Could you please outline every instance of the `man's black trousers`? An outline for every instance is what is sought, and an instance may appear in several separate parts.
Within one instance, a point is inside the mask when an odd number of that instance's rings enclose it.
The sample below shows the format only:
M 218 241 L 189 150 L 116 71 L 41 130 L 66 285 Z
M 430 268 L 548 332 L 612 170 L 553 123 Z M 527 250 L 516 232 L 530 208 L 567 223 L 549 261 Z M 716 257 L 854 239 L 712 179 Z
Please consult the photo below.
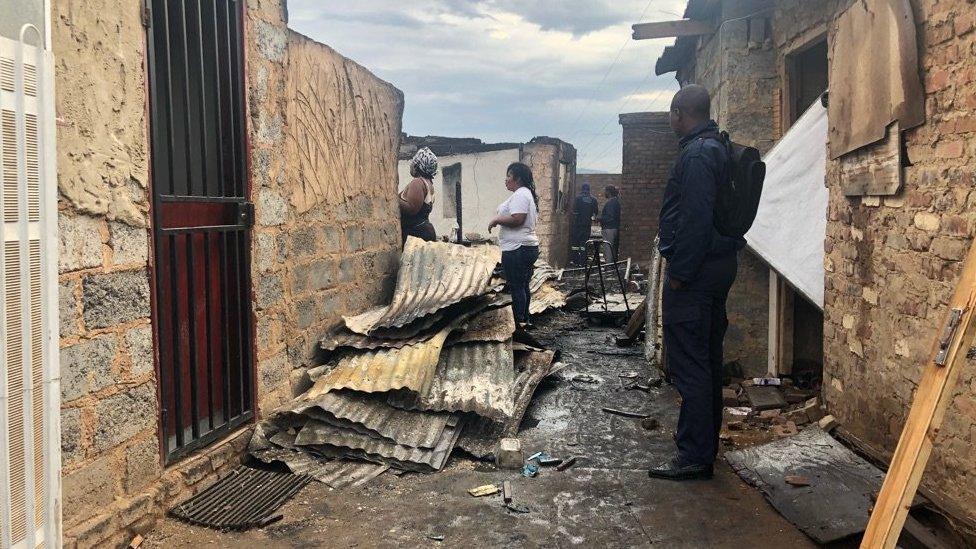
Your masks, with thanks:
M 723 373 L 723 341 L 727 327 L 726 301 L 737 270 L 737 256 L 733 253 L 706 258 L 696 278 L 676 290 L 671 288 L 670 280 L 665 280 L 662 299 L 662 317 L 667 366 L 673 382 L 682 398 L 676 438 L 679 460 L 682 465 L 695 464 L 712 464 L 716 458 L 723 413 L 722 385 Z

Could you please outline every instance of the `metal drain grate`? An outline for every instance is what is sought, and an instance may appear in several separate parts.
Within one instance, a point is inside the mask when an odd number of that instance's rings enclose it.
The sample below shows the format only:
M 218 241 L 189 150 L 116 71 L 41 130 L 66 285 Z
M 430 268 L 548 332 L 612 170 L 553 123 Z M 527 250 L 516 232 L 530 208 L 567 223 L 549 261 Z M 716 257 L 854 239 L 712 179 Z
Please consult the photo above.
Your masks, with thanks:
M 189 523 L 222 530 L 243 530 L 266 525 L 281 517 L 273 512 L 313 479 L 309 476 L 259 470 L 242 466 L 232 471 L 212 486 L 172 509 L 170 515 Z

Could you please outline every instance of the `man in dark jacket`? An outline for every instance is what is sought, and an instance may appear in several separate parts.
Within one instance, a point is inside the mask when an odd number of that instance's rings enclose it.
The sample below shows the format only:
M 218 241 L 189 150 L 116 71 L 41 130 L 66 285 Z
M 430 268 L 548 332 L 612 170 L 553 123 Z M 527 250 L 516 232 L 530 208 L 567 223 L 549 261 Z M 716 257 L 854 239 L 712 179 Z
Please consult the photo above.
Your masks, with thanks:
M 608 185 L 605 190 L 605 196 L 607 200 L 600 215 L 600 221 L 603 240 L 610 243 L 611 250 L 611 254 L 608 260 L 612 262 L 617 260 L 619 248 L 619 233 L 621 210 L 618 195 L 618 191 L 614 185 Z
M 680 139 L 681 152 L 672 169 L 666 186 L 659 223 L 660 251 L 667 262 L 662 300 L 662 321 L 667 368 L 682 399 L 676 436 L 677 456 L 665 463 L 649 470 L 649 476 L 674 480 L 711 478 L 718 447 L 723 411 L 722 387 L 723 341 L 727 325 L 726 300 L 737 271 L 737 252 L 745 246 L 744 239 L 719 235 L 713 224 L 714 208 L 718 186 L 728 181 L 727 150 L 716 138 L 720 128 L 710 117 L 710 98 L 706 88 L 691 84 L 681 89 L 672 99 L 670 125 Z
M 577 265 L 585 264 L 585 247 L 591 233 L 592 222 L 599 210 L 597 201 L 590 193 L 590 187 L 588 183 L 582 183 L 580 194 L 575 199 L 573 207 L 573 219 L 571 233 L 571 245 L 573 249 L 573 258 Z

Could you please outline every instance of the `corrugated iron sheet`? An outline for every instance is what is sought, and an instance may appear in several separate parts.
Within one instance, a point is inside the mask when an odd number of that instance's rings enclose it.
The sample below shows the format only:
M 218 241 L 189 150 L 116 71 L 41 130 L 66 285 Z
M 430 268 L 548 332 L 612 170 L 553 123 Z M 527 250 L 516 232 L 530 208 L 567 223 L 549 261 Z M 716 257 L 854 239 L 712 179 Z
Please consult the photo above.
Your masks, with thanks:
M 349 348 L 362 350 L 384 348 L 401 348 L 407 345 L 413 345 L 432 338 L 437 332 L 430 329 L 446 316 L 454 326 L 461 326 L 470 319 L 479 315 L 487 309 L 503 307 L 511 304 L 511 297 L 507 294 L 493 294 L 456 304 L 446 309 L 425 317 L 406 326 L 393 329 L 377 329 L 369 336 L 357 333 L 344 328 L 330 332 L 320 340 L 320 348 L 326 351 L 332 351 L 342 348 Z
M 316 457 L 303 451 L 280 448 L 270 448 L 251 452 L 251 455 L 262 462 L 270 464 L 276 462 L 283 463 L 294 474 L 307 475 L 335 489 L 340 489 L 351 486 L 359 486 L 378 476 L 389 469 L 389 464 L 344 460 L 334 460 Z
M 405 446 L 431 448 L 435 446 L 451 417 L 449 413 L 436 413 L 405 410 L 391 406 L 386 400 L 386 396 L 359 394 L 354 394 L 344 391 L 333 391 L 312 399 L 303 399 L 291 408 L 293 412 L 307 415 L 317 420 L 326 421 L 322 414 L 364 427 L 376 437 L 381 437 Z M 322 415 L 317 415 L 316 410 Z
M 552 284 L 547 282 L 540 285 L 538 289 L 531 294 L 531 298 L 529 310 L 529 314 L 538 314 L 553 308 L 563 308 L 566 304 L 566 295 Z
M 340 389 L 350 389 L 368 393 L 381 392 L 399 389 L 407 389 L 425 394 L 430 387 L 443 345 L 453 326 L 449 326 L 427 341 L 399 348 L 371 350 L 342 358 L 332 370 L 318 378 L 311 389 L 306 394 L 307 398 L 314 399 L 330 391 Z
M 391 304 L 387 307 L 370 311 L 361 315 L 345 318 L 346 326 L 352 331 L 368 335 L 378 328 L 399 327 L 467 298 L 487 293 L 490 288 L 492 272 L 500 256 L 497 247 L 492 246 L 466 247 L 454 244 L 424 241 L 410 236 L 406 243 L 401 259 L 396 286 Z
M 460 412 L 473 412 L 484 417 L 503 420 L 511 417 L 514 407 L 515 371 L 511 342 L 479 342 L 461 344 L 446 348 L 442 353 L 429 390 L 425 392 L 401 392 L 391 393 L 390 400 L 396 406 L 429 410 Z
M 492 455 L 499 439 L 508 436 L 515 436 L 538 385 L 551 371 L 554 355 L 552 351 L 521 353 L 517 363 L 519 370 L 515 383 L 514 410 L 510 418 L 503 422 L 493 421 L 483 418 L 467 422 L 457 443 L 457 447 L 480 459 L 484 459 Z
M 543 259 L 538 259 L 534 265 L 533 275 L 530 281 L 529 288 L 531 293 L 537 291 L 542 284 L 546 281 L 558 278 L 560 271 L 555 269 Z
M 467 322 L 460 332 L 455 332 L 448 339 L 446 345 L 450 346 L 467 342 L 503 342 L 510 339 L 515 330 L 514 316 L 510 307 L 500 307 L 502 308 L 489 309 L 479 314 Z
M 296 437 L 296 445 L 310 447 L 322 452 L 329 453 L 337 451 L 349 457 L 364 459 L 378 459 L 397 467 L 410 470 L 442 469 L 455 445 L 460 431 L 457 418 L 452 418 L 446 426 L 434 448 L 419 448 L 390 443 L 385 439 L 369 437 L 349 430 L 338 428 L 322 422 L 309 421 Z

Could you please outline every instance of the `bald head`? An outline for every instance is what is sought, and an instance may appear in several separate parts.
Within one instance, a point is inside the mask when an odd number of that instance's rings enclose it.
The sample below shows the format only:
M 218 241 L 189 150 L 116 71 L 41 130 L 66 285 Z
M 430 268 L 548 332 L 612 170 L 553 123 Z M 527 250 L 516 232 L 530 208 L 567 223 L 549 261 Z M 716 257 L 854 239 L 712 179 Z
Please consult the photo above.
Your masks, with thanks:
M 696 126 L 710 119 L 710 95 L 705 87 L 695 84 L 690 84 L 681 88 L 674 96 L 671 103 L 671 126 L 678 135 L 682 137 L 688 133 Z

